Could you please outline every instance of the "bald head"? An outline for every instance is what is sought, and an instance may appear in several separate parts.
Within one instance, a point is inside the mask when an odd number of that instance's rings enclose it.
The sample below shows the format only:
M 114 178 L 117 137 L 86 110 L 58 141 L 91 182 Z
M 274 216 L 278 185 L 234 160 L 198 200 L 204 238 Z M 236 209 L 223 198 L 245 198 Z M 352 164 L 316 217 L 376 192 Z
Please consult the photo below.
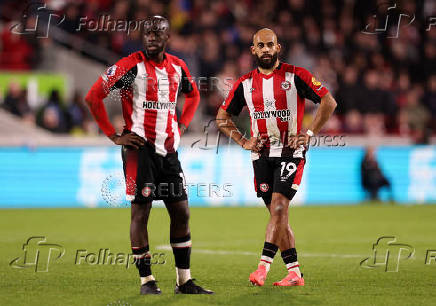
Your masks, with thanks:
M 276 45 L 277 43 L 277 37 L 273 30 L 272 30 L 268 28 L 262 28 L 253 35 L 253 43 L 254 47 L 258 42 L 268 42 L 270 41 L 275 43 Z
M 271 29 L 267 28 L 263 28 L 256 32 L 253 36 L 253 44 L 251 47 L 251 52 L 256 58 L 257 63 L 260 68 L 267 69 L 273 69 L 276 65 L 278 61 L 278 53 L 280 52 L 281 48 L 280 44 L 278 44 L 276 34 Z

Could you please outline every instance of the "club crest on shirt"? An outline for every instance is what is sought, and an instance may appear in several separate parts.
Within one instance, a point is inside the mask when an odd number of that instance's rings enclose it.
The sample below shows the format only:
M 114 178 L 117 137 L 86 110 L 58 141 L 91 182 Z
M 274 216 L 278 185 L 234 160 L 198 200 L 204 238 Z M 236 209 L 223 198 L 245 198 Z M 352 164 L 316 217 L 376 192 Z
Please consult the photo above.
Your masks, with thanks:
M 312 79 L 311 80 L 313 85 L 317 87 L 321 86 L 321 82 L 318 81 L 314 78 L 316 77 L 312 77 Z
M 266 98 L 264 101 L 265 108 L 273 108 L 275 104 L 276 100 L 275 102 L 275 99 L 270 99 Z
M 115 75 L 115 74 L 117 67 L 118 66 L 114 65 L 110 67 L 109 67 L 106 72 L 107 77 L 108 76 L 112 76 Z
M 288 81 L 283 81 L 281 84 L 281 88 L 284 90 L 289 90 L 291 87 L 291 83 Z
M 251 93 L 256 89 L 252 87 L 251 87 L 249 90 L 250 94 Z
M 142 195 L 145 197 L 147 197 L 151 194 L 152 190 L 149 186 L 147 186 L 143 188 L 142 191 Z
M 263 192 L 267 192 L 269 189 L 269 185 L 266 183 L 261 183 L 260 186 L 260 190 Z

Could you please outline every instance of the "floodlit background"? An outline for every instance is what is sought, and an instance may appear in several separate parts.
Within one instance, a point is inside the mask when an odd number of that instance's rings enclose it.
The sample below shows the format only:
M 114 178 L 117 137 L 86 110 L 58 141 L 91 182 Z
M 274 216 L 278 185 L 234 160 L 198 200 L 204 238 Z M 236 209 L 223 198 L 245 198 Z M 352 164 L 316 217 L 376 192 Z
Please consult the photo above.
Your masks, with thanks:
M 232 206 L 263 205 L 254 195 L 252 169 L 249 154 L 236 146 L 229 145 L 222 136 L 219 143 L 216 126 L 211 122 L 233 81 L 253 68 L 253 59 L 249 52 L 253 33 L 261 27 L 269 27 L 275 31 L 283 48 L 279 59 L 309 69 L 332 93 L 338 103 L 337 110 L 310 150 L 302 184 L 295 200 L 295 205 L 331 204 L 358 204 L 369 199 L 361 184 L 361 163 L 366 147 L 374 146 L 381 171 L 391 183 L 394 201 L 398 203 L 436 203 L 436 20 L 436 4 L 434 0 L 416 1 L 305 1 L 299 0 L 277 1 L 198 1 L 106 0 L 75 1 L 57 0 L 40 2 L 3 0 L 0 4 L 0 200 L 0 207 L 31 207 L 122 206 L 127 204 L 124 199 L 120 148 L 115 146 L 101 133 L 84 103 L 83 98 L 95 80 L 120 58 L 142 48 L 139 31 L 123 28 L 123 22 L 143 20 L 153 14 L 167 15 L 173 29 L 167 51 L 185 60 L 201 91 L 200 106 L 180 147 L 180 157 L 189 185 L 190 204 L 194 206 Z M 117 130 L 121 132 L 123 124 L 117 92 L 105 100 L 111 119 Z M 304 123 L 307 127 L 316 109 L 312 102 L 307 101 Z M 247 112 L 243 112 L 238 120 L 240 128 L 247 130 L 249 122 Z M 392 195 L 386 190 L 381 190 L 380 198 L 387 201 Z M 109 20 L 120 22 L 118 31 L 111 30 Z
M 431 305 L 435 303 L 436 241 L 436 167 L 436 1 L 304 0 L 46 0 L 0 0 L 0 293 L 2 305 L 269 305 Z M 104 250 L 124 257 L 131 252 L 129 236 L 130 208 L 125 198 L 120 147 L 114 145 L 101 133 L 84 103 L 84 97 L 95 80 L 122 57 L 141 49 L 140 33 L 124 26 L 144 19 L 153 14 L 162 14 L 170 19 L 172 30 L 168 51 L 185 60 L 200 90 L 200 105 L 187 133 L 183 136 L 179 154 L 188 184 L 193 244 L 191 266 L 196 282 L 215 291 L 215 296 L 174 296 L 175 265 L 169 242 L 169 218 L 165 208 L 152 208 L 148 226 L 151 252 L 163 254 L 167 263 L 151 267 L 163 294 L 158 297 L 140 296 L 138 274 L 134 266 L 128 268 L 103 259 L 97 264 L 91 260 L 77 264 L 77 251 L 96 257 Z M 255 197 L 250 154 L 218 134 L 213 118 L 234 80 L 254 68 L 249 49 L 253 33 L 263 27 L 273 28 L 282 46 L 281 60 L 309 69 L 332 93 L 338 102 L 338 108 L 320 135 L 312 140 L 301 185 L 289 211 L 290 224 L 295 233 L 299 264 L 305 279 L 305 287 L 277 288 L 272 283 L 283 278 L 287 272 L 278 253 L 264 287 L 249 286 L 248 277 L 258 264 L 269 216 L 261 201 Z M 369 146 L 374 148 L 379 170 L 393 188 L 380 188 L 379 199 L 373 201 L 361 182 L 382 182 L 380 172 L 369 171 L 362 181 L 362 160 Z M 114 91 L 105 101 L 112 122 L 119 132 L 123 126 L 119 93 Z M 303 125 L 307 128 L 317 107 L 308 100 Z M 249 130 L 248 112 L 243 111 L 237 122 L 241 130 Z M 367 161 L 365 169 L 377 169 L 372 159 Z M 116 20 L 118 31 L 111 29 Z

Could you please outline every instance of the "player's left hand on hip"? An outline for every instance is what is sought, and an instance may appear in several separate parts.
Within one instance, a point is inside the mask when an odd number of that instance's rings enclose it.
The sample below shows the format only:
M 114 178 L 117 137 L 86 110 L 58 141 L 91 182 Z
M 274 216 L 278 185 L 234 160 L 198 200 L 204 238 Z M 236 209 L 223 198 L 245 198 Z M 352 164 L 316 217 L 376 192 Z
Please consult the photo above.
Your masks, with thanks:
M 310 137 L 310 136 L 305 133 L 301 133 L 297 136 L 292 138 L 290 145 L 293 149 L 297 149 L 298 147 L 302 145 L 305 147 L 307 147 L 309 143 Z

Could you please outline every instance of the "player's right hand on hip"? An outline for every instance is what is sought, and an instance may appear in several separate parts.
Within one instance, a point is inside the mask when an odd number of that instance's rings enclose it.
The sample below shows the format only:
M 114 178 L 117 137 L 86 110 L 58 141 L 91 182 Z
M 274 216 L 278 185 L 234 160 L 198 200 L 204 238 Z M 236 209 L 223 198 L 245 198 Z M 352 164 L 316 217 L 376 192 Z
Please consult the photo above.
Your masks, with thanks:
M 145 145 L 145 140 L 141 137 L 134 133 L 129 133 L 121 136 L 117 135 L 116 135 L 110 138 L 117 145 L 122 145 L 131 146 L 136 149 L 137 149 L 141 146 Z

